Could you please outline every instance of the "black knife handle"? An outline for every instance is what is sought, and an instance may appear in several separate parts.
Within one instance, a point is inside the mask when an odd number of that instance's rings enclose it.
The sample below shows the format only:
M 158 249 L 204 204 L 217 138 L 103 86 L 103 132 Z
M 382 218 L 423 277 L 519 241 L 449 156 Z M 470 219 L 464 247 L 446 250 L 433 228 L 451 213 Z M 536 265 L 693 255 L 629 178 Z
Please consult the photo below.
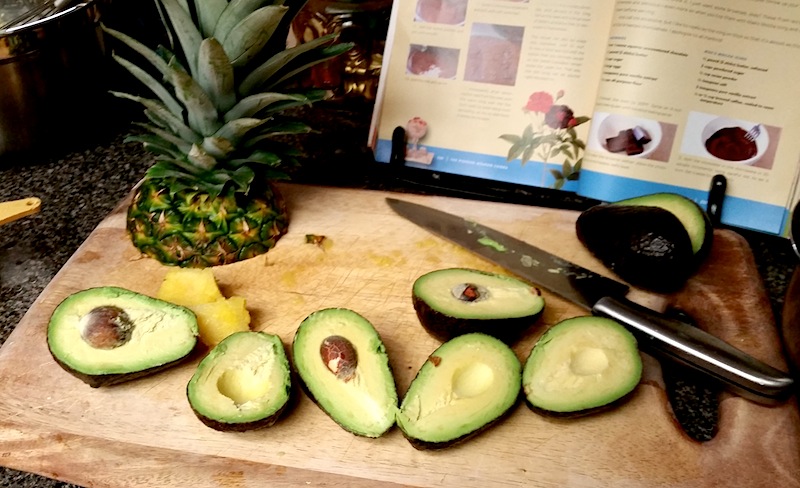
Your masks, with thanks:
M 773 404 L 783 401 L 793 393 L 794 381 L 791 376 L 749 355 L 714 336 L 685 322 L 671 318 L 625 299 L 605 297 L 597 301 L 592 310 L 592 314 L 610 318 L 626 326 L 634 335 L 643 351 L 687 365 L 720 381 L 734 391 L 747 398 L 760 403 Z

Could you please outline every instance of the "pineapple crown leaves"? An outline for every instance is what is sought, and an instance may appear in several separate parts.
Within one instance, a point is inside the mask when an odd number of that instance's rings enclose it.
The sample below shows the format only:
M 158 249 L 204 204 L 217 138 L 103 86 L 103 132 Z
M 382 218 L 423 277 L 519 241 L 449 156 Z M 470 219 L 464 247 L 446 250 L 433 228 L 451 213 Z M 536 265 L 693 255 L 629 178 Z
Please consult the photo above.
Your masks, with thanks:
M 105 32 L 143 58 L 153 69 L 147 70 L 116 54 L 112 57 L 154 94 L 155 99 L 113 91 L 115 96 L 141 103 L 149 123 L 138 124 L 148 135 L 132 136 L 126 140 L 141 143 L 146 149 L 156 154 L 156 163 L 147 173 L 147 178 L 166 180 L 172 192 L 184 188 L 199 188 L 213 194 L 222 193 L 229 187 L 246 194 L 256 175 L 267 178 L 286 178 L 283 168 L 297 163 L 297 150 L 272 140 L 275 136 L 300 134 L 312 132 L 306 124 L 278 119 L 286 109 L 309 104 L 324 98 L 324 90 L 309 90 L 304 93 L 288 93 L 281 90 L 282 84 L 300 72 L 352 49 L 352 43 L 338 43 L 336 35 L 330 35 L 286 49 L 284 25 L 296 11 L 279 0 L 155 0 L 168 34 L 176 37 L 179 51 L 160 46 L 154 50 L 121 32 L 102 25 Z

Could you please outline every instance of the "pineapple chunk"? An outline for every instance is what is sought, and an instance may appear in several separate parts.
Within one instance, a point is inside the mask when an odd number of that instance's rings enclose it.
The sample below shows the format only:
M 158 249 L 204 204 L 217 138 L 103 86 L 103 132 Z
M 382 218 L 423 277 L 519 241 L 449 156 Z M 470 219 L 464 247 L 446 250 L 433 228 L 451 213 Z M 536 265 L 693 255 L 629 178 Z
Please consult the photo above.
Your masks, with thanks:
M 200 340 L 211 348 L 228 336 L 235 332 L 249 330 L 250 315 L 246 307 L 246 302 L 243 297 L 233 296 L 229 298 L 221 298 L 212 302 L 194 305 L 189 307 L 197 317 Z
M 208 268 L 173 268 L 167 272 L 156 296 L 159 299 L 183 306 L 191 307 L 195 305 L 213 302 L 224 298 L 216 283 L 212 270 Z
M 250 316 L 244 297 L 233 296 L 229 298 L 224 297 L 218 287 L 213 274 L 210 268 L 175 268 L 168 271 L 157 293 L 157 298 L 176 304 L 186 306 L 194 312 L 197 318 L 200 338 L 202 342 L 211 348 L 229 335 L 235 332 L 249 330 Z

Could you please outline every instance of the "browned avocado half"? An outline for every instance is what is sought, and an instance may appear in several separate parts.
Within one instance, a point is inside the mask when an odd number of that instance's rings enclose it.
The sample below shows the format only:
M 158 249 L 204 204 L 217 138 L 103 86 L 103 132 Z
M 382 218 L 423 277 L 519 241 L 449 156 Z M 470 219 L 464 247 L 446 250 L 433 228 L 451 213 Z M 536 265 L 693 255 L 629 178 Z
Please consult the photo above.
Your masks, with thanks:
M 69 296 L 56 307 L 48 324 L 47 341 L 51 355 L 62 368 L 93 387 L 108 386 L 156 373 L 185 359 L 196 348 L 198 331 L 196 317 L 189 309 L 118 287 L 99 287 L 81 291 Z
M 250 331 L 241 331 L 228 336 L 215 346 L 199 364 L 187 387 L 187 398 L 195 415 L 207 426 L 219 431 L 245 431 L 272 426 L 279 418 L 289 404 L 292 388 L 289 362 L 283 344 L 278 336 L 262 332 Z
M 597 205 L 581 213 L 576 223 L 577 236 L 586 248 L 620 277 L 632 285 L 660 292 L 668 292 L 678 290 L 695 271 L 708 254 L 713 238 L 713 228 L 708 214 L 693 201 L 679 194 L 667 193 L 658 193 L 607 204 Z
M 431 336 L 443 342 L 466 333 L 481 332 L 511 343 L 517 340 L 533 325 L 537 322 L 544 310 L 545 302 L 539 290 L 530 284 L 512 277 L 473 269 L 459 268 L 449 268 L 429 272 L 419 277 L 412 287 L 412 302 L 421 324 Z

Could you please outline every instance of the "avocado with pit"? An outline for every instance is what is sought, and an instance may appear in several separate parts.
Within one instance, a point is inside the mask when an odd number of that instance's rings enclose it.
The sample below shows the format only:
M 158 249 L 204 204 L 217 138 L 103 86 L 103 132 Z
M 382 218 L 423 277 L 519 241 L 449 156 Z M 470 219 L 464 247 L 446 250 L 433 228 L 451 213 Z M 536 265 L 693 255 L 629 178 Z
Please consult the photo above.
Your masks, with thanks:
M 291 395 L 291 379 L 289 362 L 281 339 L 276 335 L 255 331 L 240 331 L 227 336 L 202 359 L 187 386 L 187 398 L 194 413 L 206 425 L 219 431 L 247 431 L 271 426 L 279 419 L 289 403 Z
M 679 289 L 695 271 L 708 254 L 713 240 L 713 228 L 708 214 L 697 204 L 689 198 L 673 193 L 657 193 L 611 203 L 598 205 L 583 211 L 576 221 L 577 237 L 587 249 L 620 277 L 632 285 L 659 292 L 670 292 Z
M 504 417 L 518 401 L 521 388 L 521 364 L 515 353 L 507 344 L 492 336 L 481 333 L 468 333 L 456 337 L 444 343 L 431 354 L 416 375 L 402 401 L 397 418 L 397 424 L 410 444 L 418 450 L 447 448 L 464 441 L 484 431 Z
M 106 386 L 131 380 L 163 370 L 186 358 L 197 346 L 198 327 L 195 315 L 187 308 L 157 299 L 122 288 L 109 286 L 88 289 L 70 295 L 57 306 L 50 319 L 47 332 L 47 342 L 51 354 L 60 366 L 92 387 Z
M 331 418 L 345 430 L 360 436 L 375 438 L 381 436 L 394 425 L 398 400 L 395 382 L 386 349 L 376 329 L 366 318 L 351 310 L 343 308 L 330 308 L 316 311 L 303 320 L 296 331 L 292 346 L 292 354 L 294 366 L 309 397 Z
M 550 415 L 571 417 L 591 414 L 618 404 L 634 390 L 640 381 L 642 370 L 642 364 L 635 337 L 621 325 L 610 319 L 592 316 L 581 316 L 564 320 L 548 329 L 536 343 L 525 363 L 522 375 L 523 390 L 527 404 L 532 410 Z
M 545 303 L 540 291 L 529 283 L 507 276 L 473 269 L 459 268 L 450 268 L 432 271 L 421 276 L 414 282 L 412 290 L 412 302 L 421 324 L 430 335 L 443 342 L 459 335 L 474 332 L 483 332 L 510 344 L 520 338 L 541 316 Z

